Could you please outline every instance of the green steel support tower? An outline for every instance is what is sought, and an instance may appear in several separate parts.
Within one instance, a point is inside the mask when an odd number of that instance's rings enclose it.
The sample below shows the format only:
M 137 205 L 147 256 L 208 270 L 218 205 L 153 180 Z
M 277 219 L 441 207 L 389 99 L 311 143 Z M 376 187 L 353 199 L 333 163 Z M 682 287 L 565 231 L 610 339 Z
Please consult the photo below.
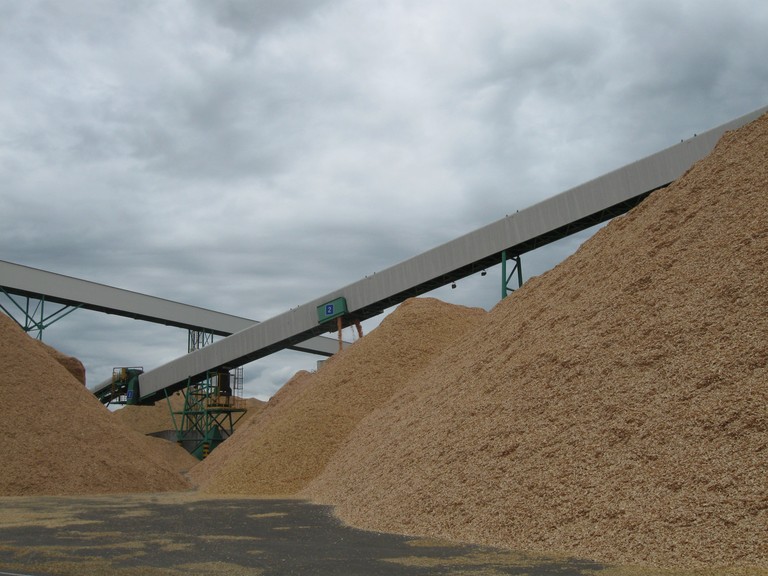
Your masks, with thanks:
M 244 416 L 246 409 L 242 394 L 242 368 L 238 368 L 231 372 L 226 369 L 208 372 L 205 379 L 198 383 L 189 383 L 184 393 L 185 402 L 183 410 L 172 412 L 177 435 L 177 441 L 190 453 L 202 460 L 216 447 L 233 433 L 235 424 Z M 175 416 L 180 416 L 178 424 Z

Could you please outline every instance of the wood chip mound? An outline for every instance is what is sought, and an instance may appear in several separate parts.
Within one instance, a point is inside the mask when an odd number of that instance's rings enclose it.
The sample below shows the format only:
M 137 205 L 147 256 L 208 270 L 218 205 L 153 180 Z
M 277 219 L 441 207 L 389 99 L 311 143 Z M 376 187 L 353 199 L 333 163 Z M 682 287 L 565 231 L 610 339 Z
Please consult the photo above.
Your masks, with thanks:
M 711 154 L 670 187 L 653 194 L 632 212 L 611 222 L 561 265 L 528 283 L 489 312 L 482 328 L 469 333 L 359 424 L 302 495 L 336 506 L 341 519 L 364 528 L 436 536 L 534 551 L 556 551 L 602 561 L 661 566 L 768 566 L 768 162 L 768 116 L 725 136 Z M 348 396 L 338 397 L 338 412 L 368 393 L 364 369 L 378 353 L 373 350 L 346 374 Z M 411 327 L 392 325 L 390 340 L 399 340 Z
M 172 412 L 181 412 L 184 408 L 184 394 L 178 391 L 166 400 L 160 401 L 151 406 L 127 405 L 113 412 L 114 417 L 135 430 L 143 434 L 151 434 L 164 431 L 175 430 L 177 425 L 181 426 L 181 415 L 175 414 L 175 421 Z M 264 407 L 266 403 L 254 398 L 246 398 L 245 402 L 246 414 L 235 424 L 235 428 L 243 426 L 245 421 L 259 413 Z
M 483 309 L 452 306 L 432 299 L 414 299 L 405 302 L 368 335 L 328 360 L 316 373 L 300 372 L 268 404 L 265 410 L 250 422 L 248 427 L 237 432 L 191 471 L 191 476 L 204 492 L 226 494 L 289 495 L 302 488 L 320 472 L 339 445 L 362 418 L 381 405 L 408 380 L 415 377 L 430 360 L 447 346 L 478 325 L 486 313 Z
M 147 434 L 175 429 L 171 409 L 176 412 L 184 409 L 184 396 L 178 392 L 169 397 L 168 401 L 159 401 L 150 406 L 127 405 L 113 412 L 113 417 L 140 433 Z
M 0 496 L 114 493 L 179 490 L 190 488 L 187 482 L 157 449 L 154 439 L 145 437 L 117 421 L 107 409 L 64 367 L 52 356 L 47 347 L 27 336 L 17 324 L 7 316 L 0 314 L 0 405 L 4 434 L 0 447 Z
M 86 386 L 86 372 L 85 367 L 81 361 L 77 358 L 69 356 L 42 342 L 37 341 L 49 354 L 82 384 Z

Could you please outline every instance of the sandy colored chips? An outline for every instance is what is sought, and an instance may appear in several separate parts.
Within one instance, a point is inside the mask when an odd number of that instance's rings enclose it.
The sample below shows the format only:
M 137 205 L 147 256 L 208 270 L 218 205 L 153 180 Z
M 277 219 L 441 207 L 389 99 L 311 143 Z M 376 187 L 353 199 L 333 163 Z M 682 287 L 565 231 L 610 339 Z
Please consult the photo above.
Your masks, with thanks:
M 190 486 L 177 471 L 178 462 L 184 455 L 171 459 L 167 450 L 182 450 L 177 446 L 144 436 L 121 423 L 51 354 L 49 348 L 28 336 L 7 316 L 0 314 L 0 410 L 3 426 L 3 440 L 0 444 L 0 495 L 79 494 L 161 491 L 185 489 Z

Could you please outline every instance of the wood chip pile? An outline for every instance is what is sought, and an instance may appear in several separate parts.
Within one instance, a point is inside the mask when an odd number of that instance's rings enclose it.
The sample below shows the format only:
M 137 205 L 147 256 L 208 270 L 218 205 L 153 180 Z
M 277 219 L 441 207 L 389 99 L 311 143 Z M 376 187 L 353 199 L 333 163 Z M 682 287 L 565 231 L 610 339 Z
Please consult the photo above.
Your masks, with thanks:
M 151 406 L 127 405 L 113 412 L 113 417 L 133 429 L 143 434 L 148 434 L 175 429 L 171 413 L 167 401 L 160 401 Z M 176 393 L 170 396 L 171 408 L 175 411 L 181 411 L 184 406 L 184 396 L 180 393 Z
M 184 407 L 184 396 L 180 391 L 170 396 L 170 409 L 167 401 L 160 401 L 152 406 L 140 406 L 134 405 L 126 406 L 114 412 L 114 417 L 135 430 L 144 434 L 148 434 L 176 429 L 171 411 L 178 412 L 182 411 Z M 244 417 L 234 425 L 236 429 L 244 425 L 245 421 L 259 413 L 264 407 L 266 403 L 254 398 L 246 398 L 245 405 L 247 411 Z M 181 415 L 176 414 L 176 425 L 181 425 Z
M 431 299 L 419 299 L 405 302 L 374 331 L 329 360 L 315 373 L 301 372 L 269 402 L 265 410 L 191 471 L 192 477 L 205 492 L 231 494 L 288 495 L 302 488 L 321 471 L 338 446 L 363 417 L 382 404 L 409 379 L 418 377 L 419 370 L 448 345 L 479 324 L 487 313 L 481 309 L 456 307 Z
M 69 356 L 44 343 L 40 342 L 40 345 L 44 347 L 49 354 L 82 384 L 86 386 L 86 372 L 85 367 L 81 361 L 75 357 Z
M 525 285 L 489 312 L 454 306 L 428 298 L 407 300 L 366 337 L 327 361 L 316 373 L 300 372 L 260 412 L 189 473 L 205 493 L 299 496 L 335 505 L 340 518 L 356 526 L 551 553 L 558 552 L 602 561 L 660 566 L 768 566 L 768 124 L 767 116 L 723 137 L 714 152 L 668 188 L 655 193 L 627 215 L 611 222 L 561 265 Z M 161 440 L 144 437 L 112 415 L 38 343 L 0 313 L 0 405 L 5 437 L 0 446 L 0 495 L 55 494 L 176 490 L 188 485 L 154 448 Z
M 632 212 L 611 222 L 561 265 L 530 282 L 491 310 L 482 328 L 467 334 L 358 426 L 303 495 L 335 505 L 342 520 L 370 529 L 431 535 L 529 550 L 557 551 L 604 561 L 665 566 L 768 565 L 768 128 L 768 116 L 723 137 L 715 151 L 669 188 L 656 192 Z M 366 377 L 353 376 L 363 392 Z
M 7 316 L 0 314 L 0 413 L 3 425 L 3 440 L 0 445 L 0 496 L 44 494 L 49 495 L 161 491 L 187 489 L 189 485 L 167 458 L 157 451 L 157 439 L 148 438 L 130 429 L 116 420 L 80 382 L 51 355 L 47 347 L 27 335 Z

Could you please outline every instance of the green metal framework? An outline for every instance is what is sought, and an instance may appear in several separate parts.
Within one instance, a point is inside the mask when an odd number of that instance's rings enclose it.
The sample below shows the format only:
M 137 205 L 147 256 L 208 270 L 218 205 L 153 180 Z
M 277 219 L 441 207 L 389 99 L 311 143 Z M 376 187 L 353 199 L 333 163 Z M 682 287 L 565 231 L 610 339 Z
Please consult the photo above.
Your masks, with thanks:
M 0 308 L 26 332 L 28 333 L 37 331 L 36 338 L 41 341 L 44 329 L 50 326 L 57 321 L 78 309 L 80 305 L 76 306 L 62 305 L 53 312 L 46 315 L 45 307 L 46 301 L 44 295 L 39 298 L 32 298 L 27 296 L 19 298 L 24 304 L 20 304 L 10 293 L 0 286 L 0 290 L 23 316 L 24 322 L 20 322 L 13 313 L 0 303 Z M 35 300 L 36 304 L 31 303 Z
M 516 289 L 509 286 L 513 276 L 517 275 L 517 288 L 521 287 L 523 283 L 522 269 L 521 264 L 521 255 L 508 256 L 506 251 L 502 251 L 502 275 L 501 298 L 504 299 L 509 293 L 514 291 Z M 508 275 L 507 273 L 507 260 L 511 260 L 515 263 Z
M 197 383 L 189 382 L 184 392 L 185 403 L 182 411 L 173 411 L 168 400 L 177 434 L 177 441 L 189 452 L 201 460 L 233 433 L 235 424 L 244 416 L 246 409 L 242 395 L 243 377 L 241 367 L 231 372 L 225 369 L 207 373 L 204 381 Z M 176 416 L 180 416 L 178 423 Z

